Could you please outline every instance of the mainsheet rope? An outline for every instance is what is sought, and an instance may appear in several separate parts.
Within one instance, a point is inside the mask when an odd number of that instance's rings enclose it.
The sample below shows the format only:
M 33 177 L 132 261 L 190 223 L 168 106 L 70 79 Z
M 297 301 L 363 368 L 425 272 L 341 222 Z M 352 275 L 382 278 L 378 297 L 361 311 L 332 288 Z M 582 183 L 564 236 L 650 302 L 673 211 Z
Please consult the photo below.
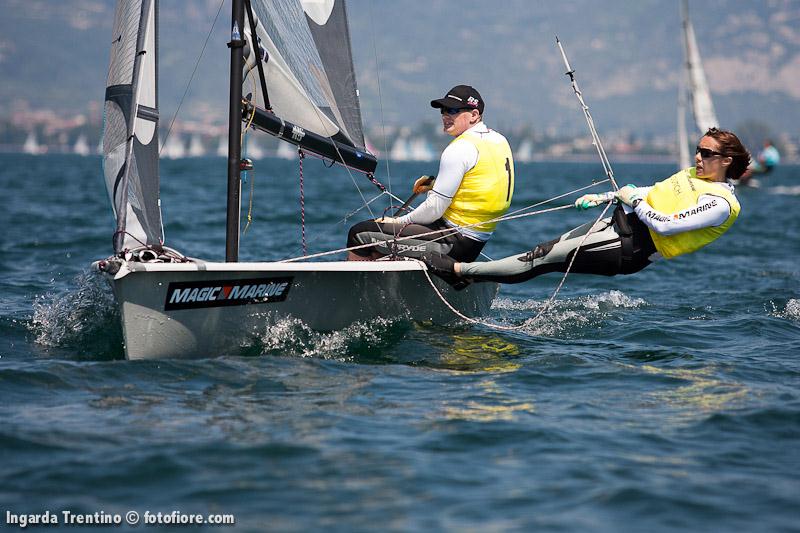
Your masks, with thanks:
M 531 319 L 526 321 L 522 324 L 515 326 L 507 326 L 484 321 L 466 316 L 450 304 L 433 281 L 427 268 L 423 270 L 424 275 L 436 294 L 445 305 L 456 315 L 460 318 L 469 322 L 500 330 L 509 331 L 518 331 L 540 319 L 553 303 L 563 286 L 570 272 L 574 262 L 580 249 L 592 231 L 588 231 L 583 237 L 576 249 L 561 280 L 553 293 L 536 315 Z M 608 203 L 593 224 L 593 227 L 601 221 L 613 203 Z
M 570 208 L 574 208 L 574 204 L 569 204 L 551 208 L 525 213 L 522 212 L 593 187 L 609 181 L 605 179 L 574 190 L 525 207 L 506 215 L 489 220 L 467 225 L 456 226 L 414 235 L 389 238 L 385 241 L 371 243 L 321 252 L 316 254 L 300 256 L 279 261 L 283 263 L 293 262 L 331 255 L 339 253 L 371 247 L 381 244 L 389 245 L 396 242 L 438 234 L 442 234 L 440 239 L 463 228 L 468 228 L 487 223 L 504 221 L 527 217 Z

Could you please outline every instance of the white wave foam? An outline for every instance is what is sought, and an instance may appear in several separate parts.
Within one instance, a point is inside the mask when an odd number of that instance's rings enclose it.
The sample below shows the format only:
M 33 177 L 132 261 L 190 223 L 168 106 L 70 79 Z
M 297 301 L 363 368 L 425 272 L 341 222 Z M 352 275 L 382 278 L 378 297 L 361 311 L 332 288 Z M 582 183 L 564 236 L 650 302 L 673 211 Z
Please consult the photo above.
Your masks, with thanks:
M 375 346 L 381 343 L 386 333 L 395 321 L 380 318 L 366 322 L 355 323 L 341 330 L 325 333 L 314 331 L 299 319 L 290 317 L 279 320 L 257 335 L 256 340 L 264 353 L 277 352 L 283 355 L 293 355 L 303 357 L 318 357 L 343 361 L 352 360 L 352 355 L 347 355 L 357 345 Z
M 773 315 L 778 317 L 793 320 L 800 320 L 800 299 L 789 299 L 784 310 L 778 310 L 776 306 L 773 303 Z
M 790 299 L 787 303 L 786 308 L 786 312 L 789 317 L 796 319 L 800 319 L 800 299 Z
M 517 301 L 506 298 L 496 299 L 491 308 L 500 310 L 511 311 L 513 315 L 518 315 L 521 310 L 529 315 L 520 322 L 518 316 L 509 316 L 503 321 L 505 325 L 518 324 L 521 332 L 536 336 L 557 336 L 566 332 L 584 329 L 598 324 L 612 312 L 617 309 L 634 308 L 646 305 L 646 301 L 640 298 L 632 298 L 617 290 L 612 290 L 607 292 L 579 297 L 573 299 L 555 300 L 542 317 L 536 320 L 537 315 L 548 300 L 529 300 Z
M 795 185 L 793 186 L 780 186 L 771 187 L 767 190 L 773 194 L 789 195 L 796 196 L 800 196 L 800 185 Z
M 37 296 L 33 304 L 34 314 L 28 326 L 30 331 L 36 335 L 35 340 L 38 344 L 51 347 L 66 346 L 79 346 L 86 340 L 119 323 L 119 314 L 110 288 L 100 274 L 92 270 L 86 270 L 75 279 L 76 288 L 71 288 L 61 294 L 50 293 Z
M 646 304 L 645 300 L 640 298 L 630 297 L 617 290 L 612 290 L 605 293 L 601 293 L 597 295 L 584 297 L 587 299 L 586 306 L 594 309 L 627 308 L 637 308 Z

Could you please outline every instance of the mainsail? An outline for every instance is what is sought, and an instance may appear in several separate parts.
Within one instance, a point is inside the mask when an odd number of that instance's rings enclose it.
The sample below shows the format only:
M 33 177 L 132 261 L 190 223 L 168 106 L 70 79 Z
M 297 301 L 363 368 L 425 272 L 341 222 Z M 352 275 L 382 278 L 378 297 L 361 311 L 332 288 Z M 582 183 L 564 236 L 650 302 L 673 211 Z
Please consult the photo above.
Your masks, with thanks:
M 718 127 L 719 123 L 717 119 L 698 48 L 693 27 L 688 14 L 688 0 L 682 0 L 681 9 L 683 27 L 685 66 L 685 77 L 695 124 L 698 130 L 702 133 L 713 127 Z M 682 160 L 680 165 L 685 168 L 689 163 Z
M 252 0 L 253 22 L 248 18 L 243 32 L 248 42 L 244 90 L 253 94 L 252 103 L 258 108 L 253 123 L 261 129 L 327 157 L 367 172 L 374 171 L 376 160 L 366 151 L 345 6 L 343 0 Z M 257 62 L 263 67 L 268 99 L 263 93 Z M 252 37 L 251 24 L 256 26 L 256 41 Z M 268 100 L 272 112 L 264 111 Z
M 108 192 L 117 222 L 114 243 L 115 252 L 144 245 L 160 244 L 164 241 L 159 198 L 157 72 L 157 7 L 154 0 L 120 0 L 117 4 L 114 24 L 110 63 L 105 96 L 104 127 L 102 145 L 104 173 Z

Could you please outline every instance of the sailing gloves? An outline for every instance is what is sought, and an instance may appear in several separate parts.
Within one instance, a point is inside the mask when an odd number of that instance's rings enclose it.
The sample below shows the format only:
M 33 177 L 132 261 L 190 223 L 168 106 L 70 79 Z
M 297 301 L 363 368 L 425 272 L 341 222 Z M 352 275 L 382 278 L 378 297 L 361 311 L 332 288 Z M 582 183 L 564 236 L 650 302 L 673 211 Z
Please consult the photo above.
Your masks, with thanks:
M 621 202 L 627 205 L 635 208 L 638 203 L 644 199 L 644 191 L 631 184 L 629 184 L 616 191 L 616 198 Z
M 610 191 L 606 193 L 596 194 L 587 194 L 580 197 L 573 203 L 578 210 L 584 210 L 596 207 L 601 204 L 612 201 L 616 198 L 614 191 Z
M 575 207 L 580 210 L 584 210 L 595 207 L 603 203 L 610 202 L 616 200 L 635 208 L 634 204 L 644 199 L 644 190 L 637 188 L 635 185 L 629 184 L 616 191 L 611 191 L 600 194 L 587 194 L 580 197 L 575 201 Z
M 432 176 L 423 175 L 415 181 L 412 191 L 415 194 L 419 194 L 424 193 L 430 191 L 433 187 L 433 183 L 436 177 Z

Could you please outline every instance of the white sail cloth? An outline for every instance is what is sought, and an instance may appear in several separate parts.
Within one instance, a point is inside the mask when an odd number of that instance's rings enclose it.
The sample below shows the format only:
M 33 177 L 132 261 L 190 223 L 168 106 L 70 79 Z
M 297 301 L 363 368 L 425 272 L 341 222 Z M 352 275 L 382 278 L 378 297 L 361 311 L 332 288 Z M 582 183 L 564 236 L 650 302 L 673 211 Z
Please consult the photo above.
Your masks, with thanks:
M 263 49 L 267 55 L 264 62 L 266 83 L 270 103 L 276 115 L 305 129 L 326 137 L 363 149 L 364 145 L 363 130 L 344 2 L 339 0 L 252 0 L 259 42 L 253 44 L 249 21 L 245 23 L 244 34 L 250 43 L 244 88 L 246 93 L 253 89 L 256 105 L 263 107 L 264 103 L 253 50 Z
M 105 181 L 117 223 L 114 242 L 116 252 L 146 244 L 150 245 L 164 242 L 159 199 L 157 73 L 157 8 L 153 0 L 119 0 L 116 9 L 112 38 L 111 56 L 106 89 L 102 146 Z

